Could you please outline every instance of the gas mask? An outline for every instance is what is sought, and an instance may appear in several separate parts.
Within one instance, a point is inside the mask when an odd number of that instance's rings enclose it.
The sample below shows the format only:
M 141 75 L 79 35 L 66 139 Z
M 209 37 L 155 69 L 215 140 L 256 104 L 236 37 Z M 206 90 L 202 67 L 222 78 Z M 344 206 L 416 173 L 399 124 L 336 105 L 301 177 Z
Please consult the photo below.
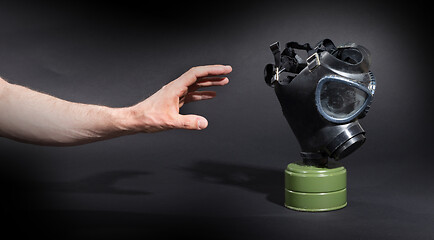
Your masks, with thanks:
M 320 166 L 327 164 L 329 157 L 338 160 L 347 156 L 360 147 L 365 141 L 365 133 L 358 120 L 366 115 L 372 102 L 376 84 L 374 76 L 370 70 L 370 53 L 366 48 L 352 43 L 336 47 L 331 40 L 325 39 L 312 48 L 309 44 L 299 44 L 295 42 L 287 43 L 284 50 L 280 52 L 279 41 L 270 46 L 274 56 L 275 63 L 266 65 L 264 74 L 266 83 L 274 89 L 282 108 L 283 113 L 295 135 L 301 147 L 301 154 L 304 164 Z M 304 61 L 295 51 L 307 51 L 308 57 Z

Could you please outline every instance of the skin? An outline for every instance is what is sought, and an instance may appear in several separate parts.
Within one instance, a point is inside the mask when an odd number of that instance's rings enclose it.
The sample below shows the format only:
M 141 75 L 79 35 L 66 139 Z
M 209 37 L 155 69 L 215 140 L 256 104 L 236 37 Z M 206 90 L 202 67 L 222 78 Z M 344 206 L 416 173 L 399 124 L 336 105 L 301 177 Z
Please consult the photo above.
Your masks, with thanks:
M 180 129 L 203 130 L 209 125 L 205 117 L 197 115 L 181 115 L 178 110 L 185 104 L 196 101 L 211 99 L 217 95 L 214 91 L 198 91 L 201 87 L 222 86 L 228 84 L 229 80 L 225 75 L 232 71 L 231 66 L 217 65 L 206 65 L 192 68 L 179 77 L 166 85 L 147 99 L 132 106 L 123 108 L 114 108 L 89 104 L 76 103 L 67 101 L 17 85 L 9 83 L 0 78 L 0 136 L 23 142 L 41 145 L 63 146 L 78 145 L 136 133 L 152 133 L 172 129 Z

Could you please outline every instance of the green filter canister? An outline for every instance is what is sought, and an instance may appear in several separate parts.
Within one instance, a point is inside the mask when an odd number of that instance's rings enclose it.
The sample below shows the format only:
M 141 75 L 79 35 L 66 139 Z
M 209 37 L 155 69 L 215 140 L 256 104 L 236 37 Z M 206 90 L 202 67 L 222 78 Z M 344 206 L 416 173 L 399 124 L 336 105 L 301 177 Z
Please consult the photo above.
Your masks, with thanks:
M 301 162 L 297 163 L 290 163 L 285 171 L 285 207 L 295 210 L 301 211 L 318 212 L 335 210 L 343 208 L 347 205 L 346 183 L 346 169 L 334 162 L 326 164 L 328 166 L 321 167 L 305 165 Z

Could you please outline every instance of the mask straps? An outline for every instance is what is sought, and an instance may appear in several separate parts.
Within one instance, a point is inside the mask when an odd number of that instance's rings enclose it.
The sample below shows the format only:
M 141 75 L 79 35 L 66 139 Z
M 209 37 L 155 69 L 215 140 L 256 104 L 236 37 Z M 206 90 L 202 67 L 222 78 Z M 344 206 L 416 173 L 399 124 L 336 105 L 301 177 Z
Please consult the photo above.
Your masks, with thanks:
M 279 79 L 279 70 L 281 63 L 281 55 L 280 48 L 280 44 L 278 41 L 270 45 L 270 48 L 274 56 L 275 64 L 275 73 L 274 80 L 273 78 L 271 84 L 275 81 Z M 282 71 L 281 69 L 280 71 Z
M 337 49 L 333 42 L 329 39 L 325 39 L 321 41 L 315 46 L 315 48 L 308 50 L 308 54 L 311 55 L 315 53 L 319 53 L 325 51 L 330 52 L 328 53 L 333 54 Z
M 312 50 L 312 49 L 309 43 L 306 43 L 302 45 L 297 42 L 289 42 L 286 44 L 286 48 L 290 49 L 289 50 L 289 51 L 294 52 L 294 49 L 305 50 L 308 52 Z
M 278 41 L 270 45 L 270 49 L 273 53 L 275 64 L 268 64 L 264 70 L 264 74 L 266 83 L 271 87 L 275 81 L 279 82 L 284 82 L 289 83 L 292 79 L 296 77 L 300 71 L 304 69 L 307 65 L 306 61 L 303 61 L 295 52 L 295 50 L 305 50 L 308 54 L 310 56 L 315 53 L 319 53 L 323 51 L 333 52 L 337 49 L 330 39 L 324 39 L 315 46 L 315 48 L 312 48 L 309 43 L 301 44 L 297 42 L 290 42 L 286 43 L 285 48 L 281 53 L 280 48 L 280 44 Z M 287 76 L 280 81 L 279 81 L 279 77 L 283 72 L 287 72 L 283 75 Z

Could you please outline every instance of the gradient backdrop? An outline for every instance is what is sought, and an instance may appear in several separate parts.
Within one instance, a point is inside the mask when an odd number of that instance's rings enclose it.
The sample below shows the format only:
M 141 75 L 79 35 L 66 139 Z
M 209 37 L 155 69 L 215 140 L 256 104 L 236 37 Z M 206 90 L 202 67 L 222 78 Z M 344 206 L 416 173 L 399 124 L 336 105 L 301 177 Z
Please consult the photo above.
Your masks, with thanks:
M 429 239 L 434 237 L 433 137 L 432 31 L 428 9 L 416 1 L 382 4 L 378 1 L 307 1 L 219 2 L 152 2 L 124 0 L 101 4 L 85 2 L 25 2 L 13 1 L 0 3 L 0 75 L 9 81 L 71 101 L 120 107 L 136 104 L 193 66 L 209 64 L 230 64 L 233 68 L 228 86 L 216 88 L 217 98 L 184 106 L 181 112 L 201 114 L 209 120 L 209 127 L 202 131 L 173 130 L 164 133 L 135 135 L 76 147 L 40 147 L 0 138 L 1 204 L 3 217 L 2 232 L 27 237 L 41 236 L 59 239 L 163 239 L 183 237 L 209 239 Z M 274 60 L 268 46 L 275 41 L 285 42 L 292 41 L 315 43 L 328 37 L 338 44 L 355 42 L 368 48 L 372 54 L 372 69 L 377 79 L 378 86 L 370 114 L 360 122 L 367 132 L 367 142 L 343 162 L 348 171 L 348 206 L 342 210 L 324 213 L 306 213 L 289 210 L 283 207 L 283 171 L 288 163 L 299 160 L 299 146 L 281 112 L 276 96 L 263 80 L 263 67 Z

